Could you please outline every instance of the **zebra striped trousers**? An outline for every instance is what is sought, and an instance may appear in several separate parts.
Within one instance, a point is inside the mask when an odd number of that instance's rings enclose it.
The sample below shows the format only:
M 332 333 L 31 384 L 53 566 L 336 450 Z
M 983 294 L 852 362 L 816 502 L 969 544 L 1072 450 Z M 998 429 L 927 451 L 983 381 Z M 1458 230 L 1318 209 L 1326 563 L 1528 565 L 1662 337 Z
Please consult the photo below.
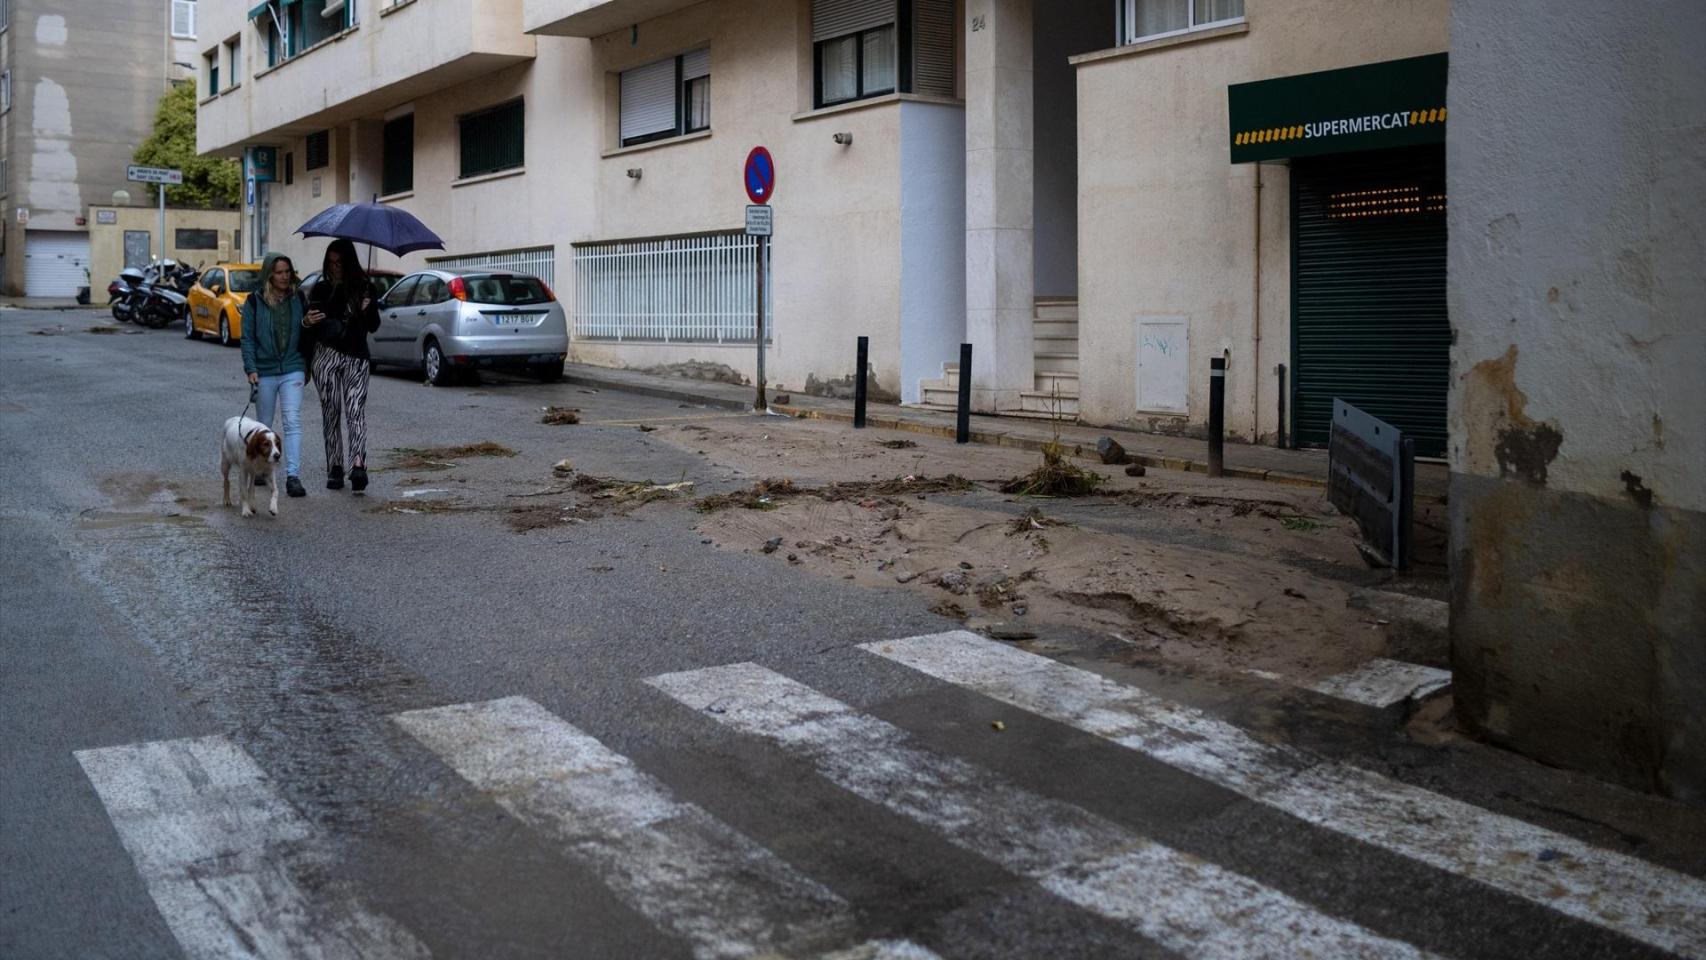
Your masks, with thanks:
M 370 375 L 369 361 L 351 357 L 331 348 L 322 346 L 313 357 L 314 377 L 320 401 L 328 472 L 342 472 L 345 463 L 343 427 L 348 427 L 348 451 L 350 462 L 365 465 L 367 436 L 365 411 Z

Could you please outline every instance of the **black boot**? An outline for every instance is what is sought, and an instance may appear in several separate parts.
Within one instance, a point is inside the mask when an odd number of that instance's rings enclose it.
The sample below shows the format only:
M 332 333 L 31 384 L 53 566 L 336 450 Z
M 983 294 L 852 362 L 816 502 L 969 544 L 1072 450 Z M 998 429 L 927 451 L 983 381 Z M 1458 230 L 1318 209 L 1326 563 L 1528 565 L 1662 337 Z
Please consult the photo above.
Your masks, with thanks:
M 326 484 L 327 489 L 334 490 L 341 490 L 344 485 L 344 472 L 341 466 L 329 468 Z
M 350 483 L 353 492 L 360 492 L 364 491 L 368 483 L 368 476 L 364 466 L 354 466 L 350 472 Z
M 306 496 L 306 491 L 299 478 L 295 476 L 288 476 L 286 483 L 286 492 L 289 497 L 297 498 Z

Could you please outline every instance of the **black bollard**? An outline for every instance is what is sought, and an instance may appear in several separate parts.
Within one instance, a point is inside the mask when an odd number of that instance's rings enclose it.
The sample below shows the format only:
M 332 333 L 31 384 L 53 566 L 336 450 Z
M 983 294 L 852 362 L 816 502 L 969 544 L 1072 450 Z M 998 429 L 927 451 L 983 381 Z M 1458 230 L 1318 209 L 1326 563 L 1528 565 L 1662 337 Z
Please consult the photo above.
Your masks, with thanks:
M 963 444 L 970 442 L 970 431 L 969 427 L 972 361 L 972 344 L 963 342 L 960 347 L 958 394 L 956 426 L 956 443 Z
M 1224 358 L 1211 358 L 1211 372 L 1208 449 L 1208 475 L 1212 477 L 1223 476 L 1224 418 L 1224 402 L 1226 362 Z
M 1276 446 L 1282 449 L 1287 448 L 1286 405 L 1287 398 L 1286 389 L 1286 364 L 1277 364 L 1275 369 L 1278 383 L 1278 412 L 1277 441 Z
M 855 406 L 853 427 L 857 429 L 866 428 L 867 386 L 868 354 L 869 338 L 861 335 L 857 340 L 857 372 L 855 382 Z

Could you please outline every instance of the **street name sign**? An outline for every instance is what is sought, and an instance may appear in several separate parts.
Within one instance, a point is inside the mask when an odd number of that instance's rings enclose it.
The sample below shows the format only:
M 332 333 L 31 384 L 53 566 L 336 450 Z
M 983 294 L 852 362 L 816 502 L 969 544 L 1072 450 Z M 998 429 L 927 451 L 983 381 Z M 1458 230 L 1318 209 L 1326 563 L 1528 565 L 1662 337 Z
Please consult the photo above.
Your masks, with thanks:
M 177 169 L 128 165 L 127 170 L 127 180 L 134 182 L 177 185 L 183 184 L 183 175 L 181 170 Z

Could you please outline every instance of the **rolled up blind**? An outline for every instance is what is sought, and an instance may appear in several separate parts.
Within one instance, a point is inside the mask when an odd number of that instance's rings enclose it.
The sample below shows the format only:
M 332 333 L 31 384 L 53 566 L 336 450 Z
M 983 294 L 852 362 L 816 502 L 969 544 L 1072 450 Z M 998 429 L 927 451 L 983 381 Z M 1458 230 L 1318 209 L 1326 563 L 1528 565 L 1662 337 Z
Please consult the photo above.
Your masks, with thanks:
M 813 0 L 813 42 L 817 42 L 894 23 L 896 19 L 896 0 Z
M 677 124 L 675 59 L 671 58 L 623 72 L 620 79 L 620 133 L 623 140 L 674 130 Z
M 710 57 L 708 48 L 702 48 L 682 55 L 683 65 L 682 80 L 690 80 L 710 75 Z
M 948 97 L 955 95 L 955 32 L 954 0 L 913 0 L 913 92 Z

